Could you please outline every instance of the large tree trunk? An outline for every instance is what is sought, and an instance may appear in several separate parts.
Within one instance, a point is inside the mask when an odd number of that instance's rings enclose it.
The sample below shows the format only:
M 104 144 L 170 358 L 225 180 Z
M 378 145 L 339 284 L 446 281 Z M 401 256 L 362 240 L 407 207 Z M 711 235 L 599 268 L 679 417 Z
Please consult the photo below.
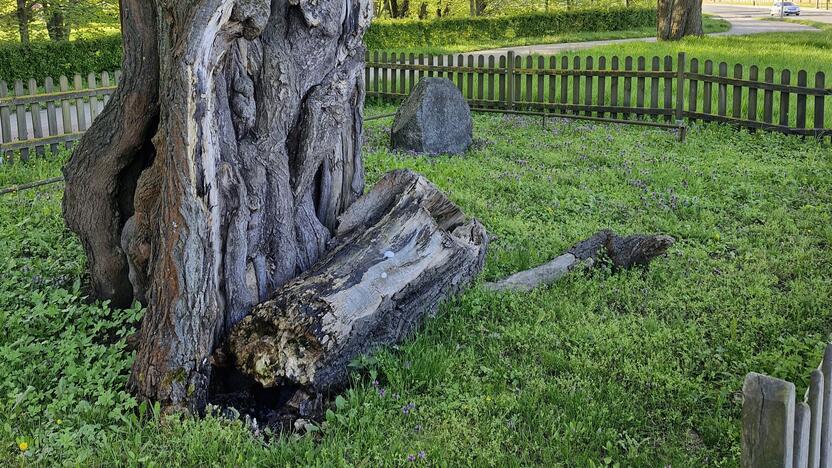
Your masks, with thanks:
M 20 40 L 22 45 L 27 46 L 30 44 L 29 24 L 31 20 L 31 7 L 28 5 L 27 0 L 17 0 L 16 5 L 16 11 L 15 15 L 17 21 Z
M 685 36 L 703 36 L 702 0 L 658 0 L 657 17 L 657 38 L 660 40 L 678 40 Z
M 425 178 L 408 171 L 396 171 L 386 175 L 368 194 L 357 201 L 342 217 L 330 252 L 308 271 L 277 291 L 273 299 L 260 305 L 234 328 L 230 336 L 228 350 L 238 369 L 267 388 L 287 383 L 305 386 L 317 391 L 327 391 L 347 381 L 347 365 L 351 360 L 380 346 L 394 344 L 406 336 L 428 315 L 435 313 L 441 300 L 452 295 L 472 282 L 483 268 L 488 241 L 485 229 L 477 220 L 466 220 L 464 214 Z
M 205 403 L 211 370 L 208 358 L 229 329 L 282 285 L 310 267 L 326 249 L 339 215 L 363 192 L 363 170 L 360 154 L 363 106 L 363 32 L 369 24 L 372 9 L 368 0 L 121 0 L 122 20 L 125 30 L 125 79 L 104 113 L 84 137 L 66 168 L 65 218 L 70 228 L 80 236 L 88 256 L 94 294 L 124 305 L 135 299 L 148 303 L 130 385 L 140 397 L 161 401 L 165 406 L 201 408 Z

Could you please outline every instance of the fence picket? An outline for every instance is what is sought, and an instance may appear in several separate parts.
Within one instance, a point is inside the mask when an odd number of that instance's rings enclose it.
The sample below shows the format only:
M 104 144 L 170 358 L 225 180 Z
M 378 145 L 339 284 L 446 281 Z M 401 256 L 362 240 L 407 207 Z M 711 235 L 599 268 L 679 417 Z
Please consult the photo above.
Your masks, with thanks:
M 770 89 L 765 89 L 764 94 L 763 122 L 767 123 L 772 123 L 773 119 L 773 91 Z M 774 83 L 774 72 L 771 67 L 767 67 L 764 73 L 764 79 L 765 83 Z
M 462 70 L 456 73 L 457 81 L 457 86 L 460 92 L 464 93 L 465 74 Z M 459 54 L 457 57 L 457 63 L 456 61 L 457 67 L 464 68 L 465 59 L 463 55 Z
M 447 57 L 447 64 L 450 69 L 454 66 L 454 58 L 453 54 L 448 54 Z M 455 83 L 454 78 L 455 80 L 455 74 L 453 70 L 449 70 L 447 73 L 447 79 L 451 81 L 453 83 Z
M 515 105 L 511 108 L 517 108 L 516 104 L 523 101 L 522 86 L 523 81 L 522 80 L 523 77 L 521 73 L 516 71 L 519 69 L 522 70 L 522 56 L 515 56 L 514 65 L 514 78 L 512 86 L 513 88 L 512 95 L 514 98 L 513 102 Z
M 646 65 L 646 58 L 640 55 L 637 60 L 637 70 L 642 73 L 638 74 L 641 75 L 637 78 L 636 95 L 636 107 L 643 110 L 645 103 L 645 85 L 646 81 L 643 75 Z M 642 112 L 638 112 L 637 115 L 638 116 L 642 115 Z
M 546 76 L 540 72 L 535 75 L 537 82 L 537 93 L 535 98 L 535 102 L 539 103 L 543 103 L 545 99 L 545 80 Z M 541 71 L 545 70 L 545 58 L 542 56 L 538 56 L 537 70 Z
M 19 104 L 15 106 L 18 141 L 25 141 L 29 140 L 28 124 L 26 120 L 26 106 Z M 18 80 L 15 83 L 14 88 L 15 96 L 20 97 L 25 96 L 26 93 L 22 81 Z M 20 150 L 21 160 L 26 161 L 29 157 L 29 151 L 27 147 Z
M 689 90 L 688 111 L 692 113 L 696 113 L 697 109 L 698 89 L 698 80 L 692 78 L 689 82 Z M 699 62 L 697 58 L 692 58 L 690 65 L 690 70 L 691 74 L 699 74 Z
M 404 65 L 408 64 L 405 53 L 400 53 L 398 58 L 400 67 L 401 68 L 398 72 L 399 76 L 398 85 L 399 86 L 398 91 L 399 95 L 404 95 L 408 93 L 407 82 L 407 71 L 404 66 Z
M 477 73 L 477 99 L 481 104 L 485 99 L 485 76 L 483 71 L 485 67 L 485 59 L 483 55 L 478 55 L 477 60 L 477 67 L 479 71 Z
M 88 127 L 87 122 L 87 118 L 84 99 L 82 98 L 75 98 L 75 107 L 77 118 L 79 132 L 85 131 Z M 76 91 L 83 91 L 83 83 L 80 74 L 76 74 L 74 78 L 74 87 Z
M 632 85 L 632 80 L 629 74 L 624 78 L 624 87 L 623 106 L 627 108 L 631 107 Z M 633 67 L 633 61 L 632 57 L 628 56 L 625 59 L 625 71 L 632 71 Z M 623 116 L 624 119 L 628 119 L 630 115 L 629 113 L 624 113 Z
M 0 103 L 0 136 L 2 136 L 2 142 L 7 143 L 12 141 L 10 113 L 10 108 L 8 105 Z M 0 99 L 8 97 L 8 84 L 4 81 L 0 81 Z M 2 159 L 4 162 L 10 160 L 12 153 L 13 152 L 9 151 L 2 155 Z
M 434 61 L 434 55 L 432 54 L 428 54 L 427 57 L 427 63 L 428 67 L 427 76 L 430 77 L 434 77 L 434 67 L 433 69 Z
M 650 83 L 650 109 L 659 109 L 659 84 L 660 82 L 658 76 L 652 76 Z M 651 60 L 651 71 L 656 72 L 660 72 L 660 60 L 658 56 L 654 56 Z
M 732 88 L 733 97 L 733 117 L 736 119 L 742 119 L 742 108 L 743 86 L 739 84 L 735 84 Z M 741 80 L 743 77 L 743 66 L 737 63 L 734 67 L 734 71 L 733 75 L 734 79 Z
M 534 87 L 533 82 L 535 75 L 533 75 L 533 59 L 530 55 L 526 57 L 526 69 L 525 92 L 525 99 L 526 103 L 531 103 L 532 101 L 532 95 Z M 527 104 L 526 106 L 528 109 L 529 105 Z
M 103 71 L 101 77 L 102 87 L 106 88 L 110 88 L 110 79 L 108 71 Z M 107 92 L 102 99 L 102 105 L 105 106 L 109 101 L 110 97 L 112 93 L 111 92 Z
M 437 77 L 441 78 L 445 78 L 445 73 L 443 69 L 444 67 L 444 55 L 441 55 L 441 54 L 436 57 L 437 61 L 438 70 Z
M 602 107 L 606 105 L 606 79 L 605 74 L 601 73 L 598 79 L 598 85 L 597 104 Z M 598 69 L 602 71 L 606 70 L 606 56 L 600 56 L 598 62 Z M 605 112 L 600 109 L 596 116 L 603 118 L 605 116 Z
M 673 103 L 672 100 L 673 78 L 669 76 L 666 76 L 664 86 L 664 108 L 665 114 L 664 119 L 669 122 L 672 118 L 671 116 Z M 673 60 L 671 56 L 664 56 L 664 72 L 673 72 Z
M 752 122 L 757 120 L 757 111 L 758 91 L 756 87 L 750 86 L 748 94 L 748 98 L 747 119 Z M 759 71 L 757 65 L 752 65 L 749 69 L 749 81 L 756 82 L 759 80 L 758 75 Z
M 49 100 L 46 105 L 47 107 L 47 112 L 48 132 L 50 137 L 56 137 L 59 133 L 57 123 L 57 118 L 54 100 Z M 47 77 L 45 80 L 45 90 L 47 94 L 55 93 L 54 83 L 52 77 Z M 50 147 L 51 152 L 54 153 L 58 151 L 58 145 L 54 142 Z
M 713 82 L 709 80 L 705 80 L 703 83 L 703 114 L 711 114 L 712 109 L 713 95 L 712 97 Z M 707 76 L 713 76 L 713 62 L 710 60 L 706 60 L 704 67 L 704 74 Z
M 611 107 L 618 107 L 618 96 L 619 80 L 617 75 L 613 74 L 611 78 L 610 91 L 610 103 Z M 619 59 L 616 55 L 611 58 L 611 71 L 619 71 Z M 618 115 L 617 111 L 611 113 L 611 118 L 616 119 Z
M 409 76 L 407 94 L 411 93 L 416 83 L 417 76 L 415 70 L 411 68 L 409 71 Z M 415 53 L 410 53 L 408 63 L 412 65 L 417 63 L 415 57 Z
M 578 109 L 579 109 L 581 98 L 581 74 L 576 74 L 572 76 L 572 94 L 573 114 L 577 115 L 580 113 Z M 573 63 L 573 70 L 581 70 L 581 58 L 575 55 Z
M 780 91 L 780 117 L 779 122 L 781 126 L 788 126 L 789 120 L 789 109 L 790 93 L 786 91 Z M 783 70 L 781 73 L 781 84 L 786 85 L 790 84 L 790 70 Z
M 506 85 L 508 73 L 508 67 L 509 69 L 508 61 L 506 56 L 499 56 L 499 64 L 500 72 L 498 78 L 498 102 L 505 102 L 506 106 L 510 108 L 510 101 L 507 97 L 507 87 Z
M 796 118 L 796 127 L 800 129 L 806 128 L 806 104 L 807 98 L 805 94 L 798 94 L 796 98 L 797 99 Z M 804 70 L 799 70 L 797 78 L 797 85 L 801 87 L 807 87 L 807 72 Z
M 727 109 L 727 91 L 728 85 L 721 81 L 718 85 L 718 103 L 717 101 L 718 109 L 717 111 L 719 116 L 725 116 Z M 718 73 L 718 77 L 723 78 L 727 77 L 727 63 L 722 61 L 719 65 Z
M 561 76 L 560 106 L 558 110 L 561 113 L 565 113 L 568 96 L 568 87 L 569 75 L 565 74 Z M 561 68 L 564 72 L 569 70 L 569 62 L 568 57 L 564 56 L 561 62 Z
M 387 94 L 388 68 L 388 57 L 386 51 L 382 51 L 380 59 L 380 63 L 379 67 L 381 76 L 380 81 L 381 93 L 383 96 Z
M 592 111 L 590 110 L 593 103 L 593 76 L 590 74 L 585 77 L 585 81 L 584 102 L 586 109 L 585 115 L 592 116 Z M 585 66 L 586 71 L 592 71 L 594 63 L 593 62 L 593 57 L 586 57 Z
M 44 138 L 41 112 L 41 106 L 40 102 L 36 101 L 31 104 L 30 111 L 32 123 L 33 138 L 38 139 Z M 38 86 L 35 79 L 30 79 L 28 82 L 28 94 L 31 96 L 38 96 Z M 44 154 L 44 146 L 38 146 L 34 149 L 39 156 Z
M 494 56 L 488 56 L 488 65 L 487 78 L 488 82 L 487 87 L 487 98 L 489 102 L 489 107 L 496 107 L 492 104 L 495 98 L 495 91 L 494 87 L 495 83 L 495 60 Z
M 471 70 L 474 68 L 474 56 L 469 54 L 467 57 L 467 64 L 469 71 L 466 73 L 467 77 L 467 86 L 466 95 L 468 100 L 471 101 L 474 97 L 474 72 L 469 70 Z
M 824 106 L 825 100 L 824 96 L 817 95 L 815 96 L 813 125 L 815 129 L 822 129 L 826 128 L 824 112 Z M 825 89 L 825 74 L 822 72 L 817 72 L 815 76 L 815 89 Z
M 90 97 L 89 103 L 91 120 L 90 121 L 90 125 L 95 119 L 99 115 L 99 110 L 98 99 L 94 95 Z M 93 72 L 88 75 L 88 88 L 92 90 L 97 89 L 97 83 L 96 76 Z

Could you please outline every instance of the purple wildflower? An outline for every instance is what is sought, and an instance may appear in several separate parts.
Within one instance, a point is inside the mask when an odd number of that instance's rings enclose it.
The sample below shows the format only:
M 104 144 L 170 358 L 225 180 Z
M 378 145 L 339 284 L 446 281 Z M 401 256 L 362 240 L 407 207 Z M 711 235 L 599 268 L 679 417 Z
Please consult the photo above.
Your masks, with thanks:
M 426 452 L 424 451 L 419 451 L 418 453 L 418 457 L 423 460 L 427 459 L 426 458 Z
M 379 385 L 379 384 L 378 380 L 374 380 L 372 383 L 372 386 L 377 388 Z
M 380 397 L 384 397 L 386 393 L 386 389 L 384 388 L 380 388 L 378 391 L 378 393 Z
M 407 457 L 407 461 L 410 462 L 415 462 L 416 458 L 416 456 L 412 454 L 409 454 Z

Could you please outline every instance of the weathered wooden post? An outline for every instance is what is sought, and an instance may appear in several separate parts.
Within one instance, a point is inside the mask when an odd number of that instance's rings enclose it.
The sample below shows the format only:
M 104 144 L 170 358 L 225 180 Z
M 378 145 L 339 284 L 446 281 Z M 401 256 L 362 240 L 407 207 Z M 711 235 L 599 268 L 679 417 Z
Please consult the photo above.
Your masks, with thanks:
M 812 371 L 808 397 L 808 402 L 812 416 L 810 425 L 809 468 L 819 468 L 820 464 L 820 452 L 822 435 L 821 431 L 822 427 L 822 417 L 824 405 L 824 385 L 825 385 L 823 373 L 819 370 Z
M 823 410 L 821 415 L 819 415 L 822 420 L 820 444 L 820 467 L 828 467 L 832 461 L 832 437 L 830 437 L 830 423 L 832 419 L 832 342 L 826 347 L 821 365 L 824 383 L 823 392 Z
M 743 386 L 742 437 L 742 467 L 747 468 L 789 468 L 793 467 L 795 424 L 795 386 L 790 382 L 755 373 L 748 373 Z
M 810 435 L 810 424 L 812 417 L 810 408 L 807 403 L 801 402 L 796 407 L 794 427 L 794 441 L 793 468 L 808 468 Z

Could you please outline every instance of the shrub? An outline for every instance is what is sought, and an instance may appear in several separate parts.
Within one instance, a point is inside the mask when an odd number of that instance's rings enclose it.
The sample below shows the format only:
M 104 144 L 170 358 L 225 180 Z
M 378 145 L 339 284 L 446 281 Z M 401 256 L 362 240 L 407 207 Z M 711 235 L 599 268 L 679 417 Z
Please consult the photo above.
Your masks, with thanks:
M 571 32 L 623 30 L 654 25 L 656 20 L 656 12 L 654 8 L 620 8 L 562 11 L 547 13 L 533 13 L 500 17 L 454 18 L 423 21 L 415 20 L 375 20 L 365 37 L 368 49 L 403 49 L 421 47 L 437 47 L 488 40 L 510 39 L 518 37 L 537 37 Z
M 0 80 L 9 81 L 33 78 L 40 80 L 48 76 L 57 77 L 61 75 L 84 74 L 91 72 L 113 71 L 121 67 L 122 48 L 120 35 L 113 35 L 94 39 L 65 42 L 32 42 L 27 48 L 17 44 L 0 44 Z
M 366 42 L 369 49 L 408 49 L 426 47 L 439 47 L 451 45 L 523 37 L 536 37 L 573 32 L 622 30 L 654 25 L 656 20 L 656 9 L 647 7 L 627 8 L 614 7 L 607 9 L 591 9 L 542 13 L 533 13 L 499 17 L 455 18 L 431 20 L 375 20 L 366 34 Z M 0 80 L 11 81 L 21 79 L 52 77 L 82 73 L 110 71 L 120 68 L 122 52 L 120 35 L 112 35 L 94 39 L 58 43 L 52 42 L 34 42 L 28 47 L 23 47 L 18 44 L 0 44 Z

